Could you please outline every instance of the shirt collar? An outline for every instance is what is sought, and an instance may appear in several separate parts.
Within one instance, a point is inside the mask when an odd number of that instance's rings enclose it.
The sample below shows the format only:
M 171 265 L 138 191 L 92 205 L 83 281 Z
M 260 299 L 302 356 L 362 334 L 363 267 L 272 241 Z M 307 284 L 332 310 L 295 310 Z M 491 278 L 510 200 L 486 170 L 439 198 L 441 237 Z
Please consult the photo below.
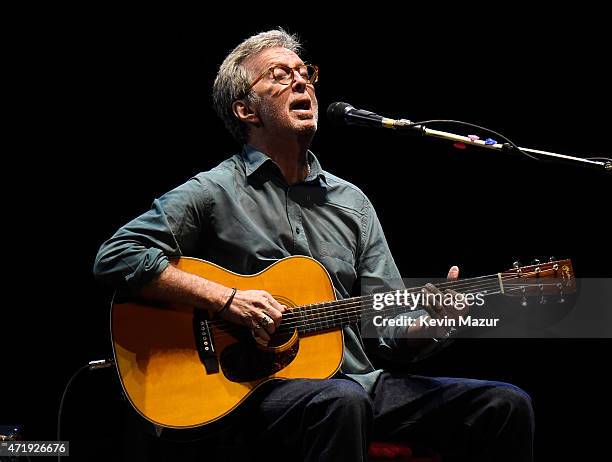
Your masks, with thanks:
M 270 157 L 247 144 L 243 146 L 242 156 L 245 166 L 245 168 L 247 177 L 249 177 L 258 170 L 265 164 L 269 162 L 274 163 L 274 162 Z M 309 150 L 307 153 L 308 160 L 310 167 L 310 174 L 304 179 L 303 183 L 311 183 L 320 178 L 321 186 L 326 186 L 327 182 L 324 171 L 315 155 Z

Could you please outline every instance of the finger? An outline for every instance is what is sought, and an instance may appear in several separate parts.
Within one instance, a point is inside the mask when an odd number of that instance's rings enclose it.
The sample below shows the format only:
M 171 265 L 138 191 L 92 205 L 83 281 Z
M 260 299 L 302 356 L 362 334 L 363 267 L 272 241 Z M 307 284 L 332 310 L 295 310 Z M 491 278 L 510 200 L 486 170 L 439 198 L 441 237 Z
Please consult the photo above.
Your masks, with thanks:
M 452 266 L 449 271 L 447 277 L 447 279 L 451 281 L 453 280 L 457 280 L 459 276 L 459 270 L 458 266 Z
M 457 307 L 456 309 L 454 300 L 455 301 L 458 294 L 458 292 L 454 290 L 450 289 L 443 290 L 445 294 L 451 294 L 453 302 L 449 304 L 446 305 L 447 312 L 449 312 L 452 314 L 456 312 L 457 312 Z
M 263 346 L 266 347 L 268 346 L 268 341 L 266 341 L 261 338 L 257 336 L 253 333 L 252 335 L 254 339 L 258 344 Z
M 465 294 L 449 289 L 447 291 L 452 294 L 454 302 L 453 305 L 453 309 L 458 313 L 467 313 L 470 309 L 470 304 L 465 300 Z M 458 302 L 461 302 L 461 307 L 457 306 Z M 459 295 L 461 295 L 461 300 L 459 299 Z
M 442 293 L 436 286 L 431 283 L 427 283 L 426 285 L 425 283 L 424 289 L 425 289 L 429 292 L 434 294 L 438 294 Z
M 424 295 L 424 305 L 427 310 L 432 314 L 439 315 L 443 311 L 443 307 L 438 303 L 436 298 L 427 295 L 432 295 L 443 294 L 437 287 L 430 283 L 428 283 L 424 286 L 422 291 Z M 431 303 L 432 299 L 437 303 Z
M 258 326 L 258 327 L 252 330 L 253 334 L 256 339 L 260 339 L 266 343 L 267 344 L 268 343 L 270 339 L 270 335 L 267 333 L 265 329 L 260 326 Z
M 271 306 L 269 307 L 263 311 L 263 313 L 269 316 L 273 321 L 275 325 L 275 328 L 279 326 L 282 320 L 282 313 L 278 310 Z
M 271 336 L 274 332 L 276 328 L 273 319 L 264 312 L 258 313 L 255 322 L 264 330 Z
M 280 304 L 272 295 L 267 292 L 265 292 L 265 296 L 273 308 L 282 313 L 286 311 L 286 309 L 285 305 Z

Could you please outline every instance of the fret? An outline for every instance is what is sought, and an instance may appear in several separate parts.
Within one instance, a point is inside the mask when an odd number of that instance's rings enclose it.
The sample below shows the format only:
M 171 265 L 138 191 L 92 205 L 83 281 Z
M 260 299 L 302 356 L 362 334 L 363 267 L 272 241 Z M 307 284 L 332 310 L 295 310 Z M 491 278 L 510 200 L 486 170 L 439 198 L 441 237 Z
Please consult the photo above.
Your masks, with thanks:
M 304 332 L 306 327 L 305 328 L 306 316 L 304 308 L 304 306 L 297 306 L 298 310 L 300 319 L 297 330 L 300 331 Z
M 337 324 L 339 314 L 338 310 L 334 307 L 332 307 L 329 311 L 329 320 L 331 327 L 335 327 L 339 324 Z
M 331 303 L 330 303 L 323 309 L 322 324 L 326 327 L 324 328 L 329 328 L 331 327 L 329 318 L 330 312 L 329 308 L 331 305 Z
M 323 315 L 325 311 L 325 304 L 327 303 L 322 303 L 317 305 L 316 320 L 315 326 L 316 330 L 324 330 L 323 318 L 322 314 Z
M 318 319 L 318 313 L 320 309 L 319 306 L 321 304 L 312 304 L 314 305 L 310 305 L 308 310 L 309 314 L 307 326 L 307 332 L 316 332 Z

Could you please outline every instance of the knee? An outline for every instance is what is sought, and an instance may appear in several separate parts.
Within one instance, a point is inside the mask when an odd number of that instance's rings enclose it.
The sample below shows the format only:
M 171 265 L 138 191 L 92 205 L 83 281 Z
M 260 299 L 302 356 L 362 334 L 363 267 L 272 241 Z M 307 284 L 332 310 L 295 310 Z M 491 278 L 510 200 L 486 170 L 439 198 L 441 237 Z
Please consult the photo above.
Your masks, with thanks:
M 343 379 L 331 379 L 316 397 L 315 402 L 324 403 L 328 409 L 344 414 L 349 414 L 355 417 L 358 416 L 370 421 L 373 417 L 373 404 L 366 391 L 358 384 L 352 381 Z
M 507 383 L 498 383 L 488 391 L 491 404 L 502 413 L 506 414 L 508 418 L 512 419 L 523 424 L 527 424 L 532 428 L 534 424 L 534 415 L 531 397 L 525 391 L 518 387 Z

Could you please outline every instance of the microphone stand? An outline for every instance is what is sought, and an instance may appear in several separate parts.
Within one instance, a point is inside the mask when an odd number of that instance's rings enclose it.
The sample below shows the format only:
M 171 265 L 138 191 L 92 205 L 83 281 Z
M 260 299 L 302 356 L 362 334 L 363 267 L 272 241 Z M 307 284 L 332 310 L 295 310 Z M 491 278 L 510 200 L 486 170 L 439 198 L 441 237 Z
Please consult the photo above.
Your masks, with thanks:
M 521 147 L 508 143 L 491 142 L 487 140 L 474 139 L 470 137 L 433 129 L 427 128 L 423 123 L 415 122 L 405 119 L 391 119 L 382 117 L 382 126 L 389 128 L 416 131 L 423 136 L 430 136 L 444 139 L 484 148 L 513 153 L 532 153 L 538 155 L 538 159 L 568 162 L 573 164 L 602 169 L 607 172 L 612 172 L 612 160 L 604 157 L 592 159 L 583 158 L 540 150 Z M 471 125 L 457 121 L 445 120 L 439 122 L 460 123 L 466 125 Z M 482 127 L 473 126 L 477 128 Z

